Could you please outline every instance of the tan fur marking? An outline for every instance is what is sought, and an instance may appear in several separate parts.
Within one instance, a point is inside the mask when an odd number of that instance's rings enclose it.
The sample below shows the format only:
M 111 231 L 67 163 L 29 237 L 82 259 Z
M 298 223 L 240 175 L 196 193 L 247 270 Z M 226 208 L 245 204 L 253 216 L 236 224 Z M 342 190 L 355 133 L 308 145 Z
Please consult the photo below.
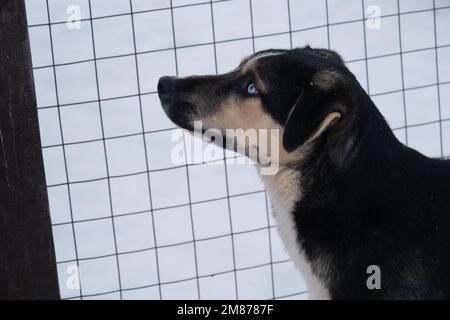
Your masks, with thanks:
M 269 134 L 271 129 L 276 129 L 280 132 L 278 144 L 279 144 L 279 162 L 280 166 L 285 166 L 300 161 L 304 156 L 307 151 L 307 148 L 300 148 L 294 152 L 288 152 L 283 148 L 282 138 L 283 128 L 273 120 L 271 116 L 264 112 L 261 102 L 259 98 L 245 99 L 230 97 L 220 107 L 217 113 L 208 117 L 200 119 L 206 128 L 214 128 L 222 130 L 229 129 L 243 129 L 244 131 L 250 129 L 267 129 Z M 272 149 L 269 144 L 268 151 Z M 270 143 L 270 138 L 266 140 Z
M 249 63 L 245 64 L 241 71 L 241 74 L 244 75 L 248 74 L 253 76 L 253 80 L 259 92 L 267 93 L 267 88 L 263 81 L 260 78 L 258 74 L 257 65 L 257 61 L 254 61 Z
M 324 119 L 319 127 L 316 131 L 311 138 L 308 139 L 307 143 L 308 143 L 314 140 L 322 134 L 325 129 L 341 118 L 341 114 L 338 112 L 332 112 Z
M 221 105 L 217 113 L 207 118 L 203 119 L 206 124 L 213 127 L 218 128 L 244 129 L 245 130 L 250 128 L 254 129 L 269 128 L 279 128 L 279 126 L 274 122 L 270 116 L 263 111 L 261 103 L 258 98 L 244 99 L 240 99 L 236 97 L 230 97 Z
M 256 72 L 256 63 L 254 62 L 250 62 L 252 63 L 246 63 L 241 70 L 241 74 L 243 75 L 248 74 L 252 74 Z

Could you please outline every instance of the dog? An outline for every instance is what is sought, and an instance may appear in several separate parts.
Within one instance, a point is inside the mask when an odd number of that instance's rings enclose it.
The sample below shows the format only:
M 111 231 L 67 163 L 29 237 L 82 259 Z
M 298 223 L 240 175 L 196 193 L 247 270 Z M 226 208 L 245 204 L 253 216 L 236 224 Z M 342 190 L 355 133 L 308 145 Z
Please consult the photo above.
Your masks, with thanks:
M 278 169 L 277 174 L 261 176 L 272 203 L 279 233 L 287 251 L 304 277 L 312 299 L 450 299 L 450 161 L 429 158 L 400 143 L 373 102 L 335 51 L 307 47 L 288 50 L 264 50 L 245 58 L 236 69 L 221 75 L 192 76 L 183 78 L 162 76 L 158 84 L 158 94 L 165 113 L 177 126 L 192 132 L 196 121 L 203 121 L 203 132 L 212 127 L 223 132 L 227 129 L 262 129 L 279 130 Z M 249 143 L 240 152 L 248 155 L 252 149 L 260 147 Z

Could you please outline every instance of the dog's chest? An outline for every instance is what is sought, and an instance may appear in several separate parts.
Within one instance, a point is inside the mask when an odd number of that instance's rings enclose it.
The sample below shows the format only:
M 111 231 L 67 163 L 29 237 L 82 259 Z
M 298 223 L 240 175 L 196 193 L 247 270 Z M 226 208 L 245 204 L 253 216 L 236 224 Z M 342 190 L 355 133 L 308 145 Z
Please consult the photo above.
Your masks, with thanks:
M 299 183 L 300 179 L 300 172 L 293 170 L 287 169 L 272 176 L 262 176 L 263 181 L 269 194 L 273 207 L 277 224 L 277 228 L 286 250 L 292 259 L 304 278 L 308 287 L 310 295 L 310 299 L 329 299 L 329 295 L 322 282 L 313 273 L 309 262 L 304 253 L 298 240 L 298 235 L 293 213 L 294 207 L 297 202 L 301 200 L 302 195 Z

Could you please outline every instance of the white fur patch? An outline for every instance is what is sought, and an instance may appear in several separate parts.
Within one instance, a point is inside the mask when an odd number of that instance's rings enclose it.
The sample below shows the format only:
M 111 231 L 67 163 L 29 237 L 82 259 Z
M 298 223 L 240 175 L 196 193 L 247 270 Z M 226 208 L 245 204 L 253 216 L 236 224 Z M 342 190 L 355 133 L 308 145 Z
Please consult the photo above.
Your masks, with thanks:
M 286 250 L 294 262 L 296 266 L 300 271 L 309 289 L 310 299 L 317 300 L 328 300 L 330 297 L 328 292 L 319 278 L 313 274 L 310 264 L 305 255 L 298 241 L 297 232 L 293 215 L 294 204 L 301 199 L 301 190 L 299 189 L 298 182 L 300 178 L 300 174 L 297 170 L 286 169 L 273 176 L 262 176 L 263 181 L 269 194 L 275 213 L 275 217 L 277 224 L 277 228 Z
M 281 55 L 287 53 L 283 51 L 272 51 L 268 50 L 270 51 L 266 51 L 259 53 L 257 53 L 254 55 L 247 61 L 244 63 L 247 65 L 259 59 L 266 57 Z

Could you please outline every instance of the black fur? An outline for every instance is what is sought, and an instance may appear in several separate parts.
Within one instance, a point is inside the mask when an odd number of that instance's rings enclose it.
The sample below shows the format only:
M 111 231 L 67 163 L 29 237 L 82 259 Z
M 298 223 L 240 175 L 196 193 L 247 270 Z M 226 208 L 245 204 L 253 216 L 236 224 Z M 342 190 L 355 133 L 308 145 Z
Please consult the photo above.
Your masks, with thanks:
M 291 165 L 302 173 L 299 183 L 303 194 L 293 213 L 298 233 L 298 239 L 312 265 L 314 273 L 324 282 L 333 299 L 450 299 L 450 162 L 426 157 L 399 142 L 374 104 L 336 53 L 330 50 L 306 48 L 287 51 L 276 51 L 284 54 L 262 58 L 258 66 L 258 75 L 269 89 L 259 95 L 265 111 L 277 122 L 285 126 L 283 145 L 288 152 L 301 148 L 327 114 L 338 111 L 342 116 L 312 143 L 302 160 Z M 208 90 L 208 102 L 212 111 L 224 95 L 237 93 L 244 78 L 237 69 L 229 74 L 205 78 L 200 77 L 180 80 L 195 87 L 189 90 Z M 378 265 L 381 270 L 381 289 L 369 290 L 366 285 L 367 276 L 366 270 L 369 265 Z M 171 117 L 173 121 L 184 127 L 189 127 L 176 117 Z M 171 107 L 166 103 L 165 110 L 170 114 Z
M 325 282 L 333 299 L 366 298 L 399 299 L 450 299 L 450 161 L 427 158 L 416 151 L 405 146 L 398 141 L 373 103 L 348 70 L 344 69 L 340 60 L 327 59 L 333 63 L 326 68 L 337 72 L 343 83 L 338 86 L 335 95 L 340 104 L 346 104 L 346 116 L 353 118 L 335 133 L 331 128 L 314 146 L 314 151 L 307 153 L 307 159 L 298 166 L 302 173 L 302 188 L 304 194 L 294 213 L 300 241 L 307 255 Z M 369 290 L 366 285 L 367 274 L 365 269 L 370 265 L 380 266 L 382 276 L 381 290 Z M 314 102 L 304 108 L 316 108 L 321 106 L 323 97 L 319 95 Z

